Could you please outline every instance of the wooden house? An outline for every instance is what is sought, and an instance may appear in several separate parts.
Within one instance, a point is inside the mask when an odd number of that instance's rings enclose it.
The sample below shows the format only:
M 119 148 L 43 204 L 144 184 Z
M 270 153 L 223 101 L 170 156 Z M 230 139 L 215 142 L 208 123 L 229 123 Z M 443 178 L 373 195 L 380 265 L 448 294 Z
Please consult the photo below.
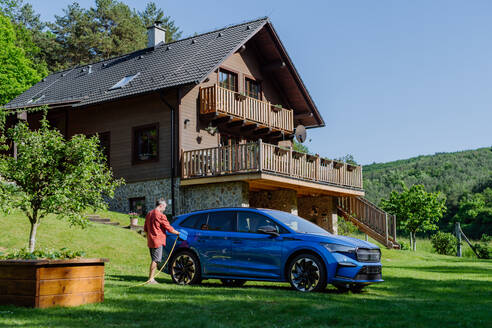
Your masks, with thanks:
M 129 54 L 51 74 L 5 106 L 17 110 L 45 105 L 49 106 L 48 120 L 68 138 L 76 134 L 98 134 L 109 163 L 116 177 L 122 177 L 127 181 L 108 202 L 111 209 L 123 212 L 136 211 L 143 213 L 152 208 L 157 198 L 169 199 L 168 213 L 174 215 L 200 209 L 230 206 L 245 206 L 273 208 L 296 213 L 336 233 L 339 214 L 356 224 L 364 231 L 389 246 L 396 244 L 395 219 L 363 199 L 362 167 L 348 164 L 294 151 L 292 141 L 296 127 L 302 125 L 308 129 L 325 127 L 325 122 L 300 77 L 269 19 L 263 18 L 164 44 L 165 31 L 157 24 L 148 28 L 148 47 Z M 40 113 L 19 114 L 34 128 L 39 123 Z

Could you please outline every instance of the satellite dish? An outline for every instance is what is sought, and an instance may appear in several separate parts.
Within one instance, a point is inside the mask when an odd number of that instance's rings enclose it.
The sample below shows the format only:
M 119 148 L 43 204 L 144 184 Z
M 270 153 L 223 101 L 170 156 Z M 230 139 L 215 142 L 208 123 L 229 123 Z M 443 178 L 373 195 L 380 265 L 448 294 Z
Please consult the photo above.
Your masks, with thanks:
M 302 125 L 298 125 L 295 130 L 295 135 L 296 139 L 299 143 L 303 143 L 306 139 L 307 135 L 306 128 Z

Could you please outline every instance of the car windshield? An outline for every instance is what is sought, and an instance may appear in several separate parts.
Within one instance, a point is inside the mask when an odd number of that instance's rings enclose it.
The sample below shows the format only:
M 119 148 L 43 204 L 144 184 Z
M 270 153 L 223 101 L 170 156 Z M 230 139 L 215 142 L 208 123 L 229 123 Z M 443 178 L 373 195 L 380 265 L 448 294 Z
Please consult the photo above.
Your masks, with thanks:
M 296 232 L 301 233 L 325 234 L 329 234 L 329 232 L 315 224 L 298 216 L 286 212 L 278 211 L 268 211 L 269 214 Z

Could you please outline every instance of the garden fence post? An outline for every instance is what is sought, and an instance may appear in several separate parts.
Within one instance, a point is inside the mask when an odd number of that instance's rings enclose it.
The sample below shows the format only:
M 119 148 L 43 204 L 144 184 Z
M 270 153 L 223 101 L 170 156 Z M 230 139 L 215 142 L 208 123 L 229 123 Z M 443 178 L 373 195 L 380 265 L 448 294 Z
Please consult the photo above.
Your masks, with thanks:
M 457 241 L 457 257 L 462 257 L 461 242 L 461 233 L 460 224 L 461 223 L 457 222 L 455 224 L 455 230 Z

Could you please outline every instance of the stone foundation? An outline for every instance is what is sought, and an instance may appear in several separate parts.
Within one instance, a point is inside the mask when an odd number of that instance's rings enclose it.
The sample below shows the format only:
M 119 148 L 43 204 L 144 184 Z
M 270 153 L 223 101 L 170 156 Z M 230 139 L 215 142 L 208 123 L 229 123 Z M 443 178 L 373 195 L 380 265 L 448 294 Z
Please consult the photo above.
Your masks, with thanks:
M 338 217 L 335 203 L 336 197 L 325 196 L 315 197 L 302 197 L 298 198 L 295 190 L 286 189 L 250 192 L 247 182 L 232 182 L 187 186 L 181 186 L 178 177 L 175 181 L 175 195 L 176 215 L 203 209 L 226 207 L 250 207 L 276 209 L 298 215 L 315 223 L 332 233 L 337 234 L 337 225 Z M 163 198 L 171 201 L 171 178 L 133 183 L 129 183 L 117 189 L 114 198 L 108 200 L 109 209 L 127 214 L 130 210 L 130 198 L 145 198 L 145 211 L 149 211 L 154 208 L 156 200 Z M 166 214 L 171 214 L 173 206 L 167 206 Z
M 181 198 L 178 214 L 204 209 L 224 207 L 249 207 L 249 185 L 245 182 L 228 182 L 226 183 L 219 183 L 202 185 L 188 186 L 182 186 L 180 198 Z
M 250 192 L 249 203 L 251 207 L 262 208 L 267 208 L 279 210 L 291 213 L 297 215 L 298 213 L 297 194 L 295 190 L 285 189 L 280 190 L 266 191 Z
M 317 197 L 301 197 L 297 200 L 299 216 L 300 216 L 315 223 L 331 233 L 336 234 L 338 233 L 337 222 L 338 224 L 338 219 L 337 210 L 335 205 L 336 197 L 324 196 Z
M 158 199 L 163 198 L 168 201 L 168 206 L 166 210 L 166 214 L 172 214 L 172 207 L 169 201 L 172 199 L 171 194 L 171 178 L 162 179 L 132 183 L 128 183 L 120 187 L 115 191 L 115 195 L 113 199 L 108 199 L 107 201 L 109 209 L 117 212 L 128 213 L 130 210 L 130 198 L 145 198 L 145 211 L 147 212 L 151 210 L 155 207 L 155 203 Z M 175 178 L 175 204 L 178 205 L 180 196 L 179 189 L 179 178 Z M 176 213 L 178 212 L 178 208 L 176 208 Z

